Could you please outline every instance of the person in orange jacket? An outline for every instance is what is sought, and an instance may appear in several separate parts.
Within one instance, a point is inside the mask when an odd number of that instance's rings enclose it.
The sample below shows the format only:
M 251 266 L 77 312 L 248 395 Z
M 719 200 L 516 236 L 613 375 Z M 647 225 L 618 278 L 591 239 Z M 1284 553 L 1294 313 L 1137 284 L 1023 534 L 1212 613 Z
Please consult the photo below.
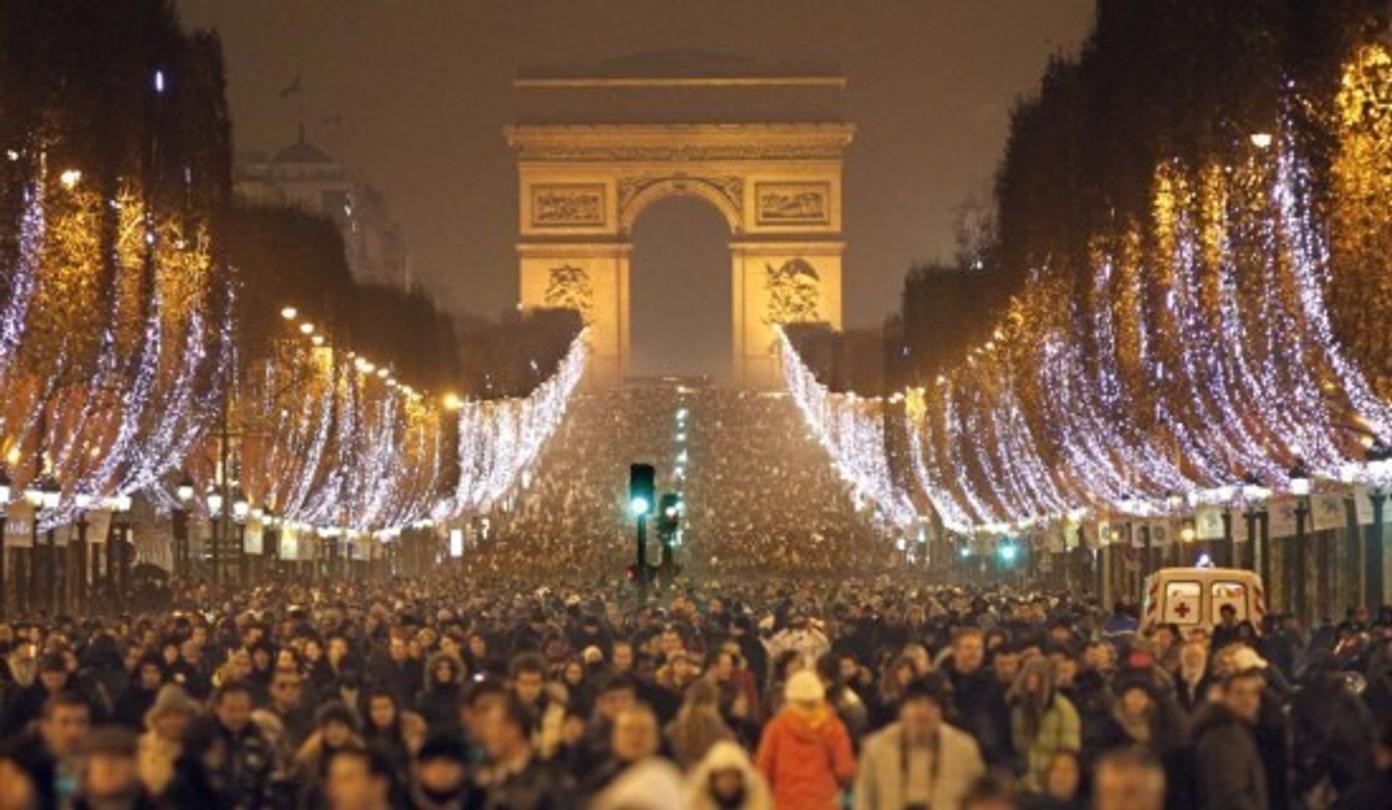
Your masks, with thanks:
M 756 766 L 772 787 L 775 807 L 779 810 L 833 810 L 840 807 L 840 795 L 855 778 L 856 764 L 848 732 L 833 708 L 826 703 L 824 686 L 814 671 L 805 668 L 790 677 L 785 688 L 785 705 L 765 728 L 757 753 Z

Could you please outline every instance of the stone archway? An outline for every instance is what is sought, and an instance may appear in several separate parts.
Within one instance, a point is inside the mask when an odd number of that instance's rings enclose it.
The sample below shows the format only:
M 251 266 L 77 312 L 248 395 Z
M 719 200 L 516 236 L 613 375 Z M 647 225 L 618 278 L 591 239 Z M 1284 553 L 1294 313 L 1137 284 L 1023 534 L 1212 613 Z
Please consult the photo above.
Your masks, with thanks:
M 603 385 L 621 381 L 629 369 L 631 350 L 629 283 L 632 226 L 646 207 L 670 195 L 690 195 L 709 202 L 729 224 L 731 238 L 733 375 L 743 386 L 768 387 L 776 384 L 774 324 L 816 320 L 841 328 L 843 152 L 855 133 L 851 125 L 817 113 L 790 115 L 783 109 L 816 110 L 807 99 L 839 94 L 845 79 L 832 73 L 752 67 L 742 61 L 738 72 L 725 67 L 673 70 L 669 54 L 624 61 L 622 70 L 545 71 L 516 79 L 519 96 L 535 96 L 566 113 L 523 112 L 505 132 L 519 165 L 519 265 L 521 307 L 572 306 L 580 310 L 591 329 L 593 379 Z M 703 108 L 711 110 L 710 121 L 699 120 Z

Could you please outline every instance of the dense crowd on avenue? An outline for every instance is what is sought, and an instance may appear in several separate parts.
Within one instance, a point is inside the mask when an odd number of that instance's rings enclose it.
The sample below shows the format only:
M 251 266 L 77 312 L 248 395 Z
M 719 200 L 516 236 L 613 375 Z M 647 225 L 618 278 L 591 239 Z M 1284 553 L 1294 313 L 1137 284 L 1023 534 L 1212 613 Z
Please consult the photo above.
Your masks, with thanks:
M 472 543 L 462 566 L 467 573 L 493 577 L 522 569 L 551 581 L 582 582 L 623 568 L 633 557 L 633 523 L 627 511 L 625 495 L 630 462 L 647 460 L 657 466 L 659 491 L 681 492 L 686 506 L 681 537 L 681 564 L 686 570 L 716 577 L 783 572 L 803 577 L 836 578 L 848 570 L 866 574 L 893 569 L 901 559 L 865 510 L 858 510 L 789 397 L 694 384 L 655 381 L 578 395 L 534 471 L 525 476 L 525 486 L 490 512 L 486 537 Z M 678 409 L 687 415 L 680 426 L 675 419 Z
M 1392 616 L 1356 613 L 1303 634 L 1280 621 L 1259 629 L 1231 614 L 1216 628 L 1162 626 L 1140 634 L 1133 608 L 1099 605 L 1084 595 L 922 584 L 854 504 L 786 398 L 670 385 L 640 385 L 581 397 L 525 486 L 490 514 L 489 534 L 426 578 L 324 586 L 284 583 L 218 594 L 205 585 L 178 590 L 166 612 L 24 617 L 0 625 L 0 810 L 195 808 L 202 810 L 468 810 L 832 810 L 1162 810 L 1386 810 L 1392 788 Z M 686 493 L 681 569 L 642 592 L 621 573 L 632 554 L 633 523 L 624 510 L 627 465 L 637 458 L 659 465 L 659 489 Z
M 889 539 L 875 528 L 869 511 L 858 508 L 819 444 L 812 438 L 793 401 L 784 394 L 704 388 L 692 394 L 690 497 L 690 558 L 710 575 L 766 574 L 771 571 L 797 572 L 800 577 L 837 578 L 851 570 L 865 576 L 892 568 L 902 560 Z
M 632 386 L 578 394 L 536 468 L 525 475 L 525 486 L 489 513 L 486 538 L 477 533 L 464 562 L 467 573 L 488 576 L 522 570 L 559 578 L 588 578 L 620 569 L 631 549 L 618 540 L 632 529 L 623 502 L 630 460 L 658 457 L 671 441 L 671 407 L 676 390 L 665 386 Z
M 1132 612 L 1066 596 L 1001 590 L 925 589 L 884 579 L 801 586 L 773 581 L 683 581 L 639 599 L 632 586 L 612 579 L 583 587 L 487 587 L 442 575 L 438 580 L 314 589 L 286 584 L 217 598 L 183 594 L 177 610 L 158 614 L 15 621 L 1 625 L 0 810 L 63 808 L 556 808 L 937 809 L 1069 808 L 1299 810 L 1386 808 L 1392 787 L 1392 647 L 1388 619 L 1356 613 L 1307 637 L 1289 630 L 1264 634 L 1229 617 L 1211 632 L 1167 626 L 1139 635 Z

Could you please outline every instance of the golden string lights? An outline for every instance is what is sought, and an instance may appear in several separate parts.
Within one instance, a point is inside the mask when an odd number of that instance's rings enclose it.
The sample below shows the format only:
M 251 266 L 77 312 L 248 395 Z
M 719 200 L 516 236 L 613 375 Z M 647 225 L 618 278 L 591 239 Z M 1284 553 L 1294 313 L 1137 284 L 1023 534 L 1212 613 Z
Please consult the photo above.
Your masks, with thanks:
M 272 355 L 254 365 L 233 405 L 241 449 L 232 473 L 250 508 L 276 522 L 330 536 L 375 534 L 387 538 L 409 527 L 447 521 L 485 510 L 512 488 L 553 431 L 577 387 L 585 365 L 585 340 L 579 335 L 554 373 L 527 397 L 492 401 L 466 399 L 450 392 L 436 398 L 397 380 L 389 366 L 337 346 L 324 331 L 288 305 L 280 314 L 289 324 Z M 459 482 L 452 492 L 446 477 L 449 456 L 459 453 Z M 206 456 L 211 461 L 218 448 L 209 447 Z M 451 444 L 451 431 L 458 433 L 457 447 Z
M 239 453 L 233 472 L 249 506 L 272 519 L 300 527 L 349 532 L 393 532 L 421 520 L 435 504 L 440 473 L 444 408 L 365 357 L 342 348 L 291 306 L 281 310 L 287 326 L 270 355 L 253 363 L 233 399 L 232 418 L 239 435 Z
M 575 339 L 551 376 L 526 397 L 486 401 L 460 402 L 458 446 L 460 477 L 452 498 L 440 505 L 434 517 L 447 518 L 486 511 L 508 493 L 532 464 L 566 412 L 583 375 L 588 355 L 587 335 L 582 331 Z
M 780 328 L 778 345 L 784 382 L 810 430 L 828 454 L 841 479 L 854 490 L 856 502 L 868 501 L 878 518 L 898 530 L 907 533 L 917 525 L 918 516 L 906 493 L 895 485 L 885 450 L 883 404 L 879 398 L 862 398 L 850 393 L 840 394 L 830 392 L 803 362 L 784 330 Z
M 1392 484 L 1386 452 L 1392 433 L 1387 317 L 1392 310 L 1392 282 L 1386 266 L 1392 235 L 1384 210 L 1392 187 L 1392 57 L 1384 45 L 1369 45 L 1355 53 L 1331 109 L 1337 141 L 1325 199 L 1292 123 L 1252 136 L 1217 158 L 1170 159 L 1154 167 L 1147 215 L 1119 220 L 1091 237 L 1084 259 L 1036 269 L 992 337 L 928 386 L 905 391 L 908 461 L 917 486 L 949 530 L 1008 533 L 1048 520 L 1077 519 L 1088 511 L 1146 517 L 1190 504 L 1231 502 L 1247 492 L 1305 494 L 1311 477 L 1339 484 Z M 855 400 L 828 395 L 785 344 L 785 379 L 843 474 L 882 503 L 896 504 L 899 494 L 878 482 L 884 440 L 870 431 L 836 430 Z
M 105 197 L 75 169 L 51 172 L 46 155 L 40 154 L 23 186 L 23 210 L 16 254 L 6 273 L 8 297 L 0 314 L 0 388 L 6 395 L 0 414 L 0 434 L 11 475 L 24 482 L 46 473 L 59 482 L 62 495 L 42 514 L 45 527 L 68 521 L 77 509 L 149 488 L 181 461 L 200 435 L 211 407 L 214 348 L 222 336 L 209 317 L 220 288 L 212 269 L 204 223 L 196 217 L 167 215 L 148 208 L 137 185 L 122 185 L 114 196 Z
M 0 443 L 16 492 L 42 475 L 57 480 L 62 492 L 41 513 L 41 528 L 71 522 L 79 511 L 129 501 L 132 494 L 149 493 L 164 507 L 174 504 L 163 481 L 184 467 L 197 477 L 196 490 L 217 489 L 224 474 L 249 513 L 266 523 L 337 532 L 391 533 L 433 517 L 449 518 L 487 507 L 510 489 L 555 427 L 584 370 L 584 341 L 579 338 L 555 374 L 527 398 L 481 404 L 449 393 L 437 400 L 396 379 L 389 366 L 337 346 L 328 334 L 289 305 L 280 312 L 286 328 L 270 354 L 239 367 L 228 275 L 214 271 L 206 229 L 196 218 L 163 216 L 148 209 L 132 187 L 104 200 L 76 171 L 50 172 L 41 158 L 26 186 L 14 260 L 7 269 L 7 295 L 0 309 L 0 384 L 7 395 L 0 411 Z M 443 476 L 455 452 L 465 460 L 461 485 L 454 491 Z M 218 473 L 223 442 L 236 447 L 226 471 Z M 114 221 L 110 251 L 102 250 L 105 216 Z

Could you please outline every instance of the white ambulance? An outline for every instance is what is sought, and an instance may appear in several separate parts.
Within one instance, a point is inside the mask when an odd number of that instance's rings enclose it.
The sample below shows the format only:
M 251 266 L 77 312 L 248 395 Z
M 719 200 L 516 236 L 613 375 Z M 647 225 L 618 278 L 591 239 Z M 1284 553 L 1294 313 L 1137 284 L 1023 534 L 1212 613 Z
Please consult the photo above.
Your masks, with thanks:
M 1193 567 L 1160 569 L 1146 578 L 1139 631 L 1144 634 L 1159 625 L 1174 624 L 1186 638 L 1194 629 L 1210 630 L 1220 622 L 1220 610 L 1225 605 L 1232 605 L 1238 622 L 1248 619 L 1259 634 L 1266 608 L 1264 591 L 1260 577 L 1254 572 L 1243 569 Z

